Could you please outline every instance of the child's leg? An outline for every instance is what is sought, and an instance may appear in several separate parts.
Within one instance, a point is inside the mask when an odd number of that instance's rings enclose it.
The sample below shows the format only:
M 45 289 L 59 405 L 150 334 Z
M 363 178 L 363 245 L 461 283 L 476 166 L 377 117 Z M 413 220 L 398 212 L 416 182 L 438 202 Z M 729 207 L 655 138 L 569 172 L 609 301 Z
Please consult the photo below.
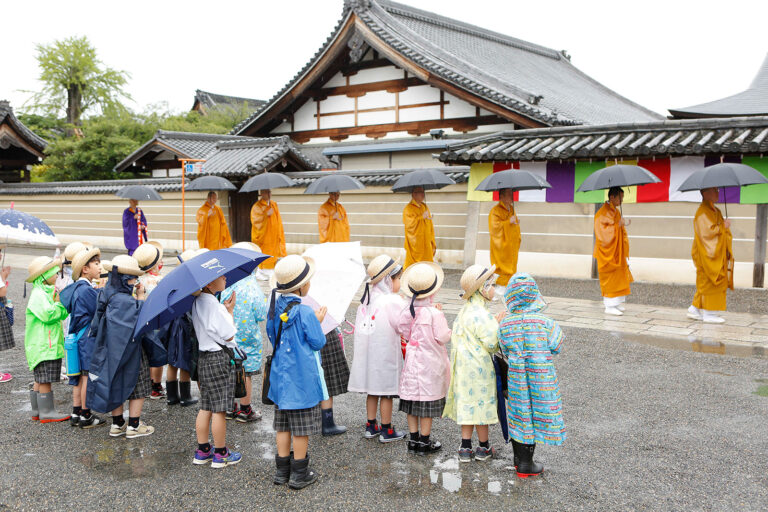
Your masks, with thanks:
M 294 460 L 299 460 L 307 458 L 309 436 L 293 436 L 293 442 Z
M 211 420 L 212 414 L 210 411 L 200 410 L 198 413 L 195 426 L 198 444 L 205 444 L 209 442 L 209 427 Z
M 168 366 L 167 364 L 166 378 L 166 382 L 170 381 L 172 382 L 177 380 L 178 370 L 177 368 L 169 364 Z M 182 377 L 184 372 L 182 369 Z
M 35 382 L 33 384 L 33 391 L 38 392 L 39 392 L 39 383 Z
M 374 395 L 367 395 L 366 402 L 366 411 L 367 415 L 366 419 L 370 422 L 376 420 L 377 413 L 377 409 L 379 402 L 379 397 Z M 384 416 L 382 411 L 382 423 L 384 420 Z M 382 397 L 381 401 L 383 406 L 384 399 Z
M 73 408 L 77 409 L 82 407 L 85 403 L 82 398 L 82 393 L 83 377 L 79 377 L 78 384 L 72 388 L 72 394 Z
M 241 408 L 248 408 L 245 406 L 250 406 L 251 402 L 252 392 L 252 376 L 246 376 L 245 381 L 246 393 L 245 397 L 240 399 Z
M 324 400 L 320 402 L 321 406 L 321 409 L 325 410 L 330 409 L 332 409 L 333 405 L 333 397 L 331 397 L 327 400 Z
M 291 435 L 290 431 L 278 431 L 276 434 L 276 442 L 277 446 L 278 456 L 283 457 L 289 457 L 291 449 Z
M 37 391 L 40 393 L 50 393 L 51 391 L 51 383 L 41 383 L 37 384 L 38 388 Z
M 419 434 L 419 417 L 409 414 L 408 413 L 407 420 L 412 440 L 416 436 L 416 440 L 418 440 Z
M 219 449 L 226 448 L 226 414 L 223 412 L 212 413 L 211 427 L 214 443 L 214 447 Z
M 87 386 L 88 380 L 88 376 L 80 376 L 80 383 L 78 387 L 80 388 L 80 393 L 81 408 L 86 409 Z
M 163 367 L 151 367 L 150 370 L 150 377 L 153 384 L 158 384 L 162 382 Z
M 471 448 L 471 441 L 473 433 L 474 427 L 473 425 L 461 425 L 461 429 L 462 447 L 464 449 L 467 440 L 469 445 L 465 447 Z M 478 438 L 480 438 L 479 429 L 478 431 Z M 487 439 L 487 427 L 486 429 L 486 441 Z
M 181 369 L 180 372 L 180 381 L 183 382 L 190 382 L 191 378 L 190 374 L 187 370 Z M 174 379 L 175 377 L 175 371 L 174 373 Z
M 140 417 L 143 407 L 145 399 L 143 398 L 139 399 L 129 400 L 129 416 L 132 418 L 136 418 Z
M 489 425 L 477 425 L 476 428 L 478 437 L 478 441 L 482 444 L 488 442 L 489 438 Z
M 391 425 L 392 421 L 393 403 L 393 399 L 389 398 L 381 397 L 380 401 L 381 421 L 383 425 Z
M 431 434 L 432 422 L 432 417 L 422 417 L 418 418 L 419 422 L 419 431 L 421 437 L 429 436 Z

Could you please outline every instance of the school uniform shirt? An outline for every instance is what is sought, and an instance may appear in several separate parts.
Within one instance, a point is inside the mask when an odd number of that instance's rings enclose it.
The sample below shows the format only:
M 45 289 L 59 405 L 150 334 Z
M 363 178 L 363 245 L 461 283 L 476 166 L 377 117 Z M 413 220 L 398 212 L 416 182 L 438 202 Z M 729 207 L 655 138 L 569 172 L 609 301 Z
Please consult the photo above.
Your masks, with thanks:
M 220 345 L 225 345 L 233 349 L 237 346 L 233 341 L 236 334 L 236 330 L 233 319 L 224 305 L 219 303 L 215 296 L 209 293 L 203 293 L 194 301 L 191 313 L 192 321 L 198 341 L 200 351 L 207 352 L 214 352 L 222 350 Z

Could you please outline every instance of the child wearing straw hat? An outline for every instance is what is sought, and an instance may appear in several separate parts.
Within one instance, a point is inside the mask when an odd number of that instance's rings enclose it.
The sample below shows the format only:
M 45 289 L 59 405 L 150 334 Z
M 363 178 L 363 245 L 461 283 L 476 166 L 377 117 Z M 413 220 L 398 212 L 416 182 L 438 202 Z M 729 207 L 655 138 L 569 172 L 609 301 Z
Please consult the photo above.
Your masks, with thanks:
M 73 337 L 76 344 L 76 350 L 67 357 L 77 357 L 79 374 L 70 374 L 70 383 L 73 387 L 73 408 L 71 425 L 87 429 L 105 424 L 102 418 L 95 415 L 85 406 L 87 392 L 88 370 L 93 352 L 95 340 L 88 331 L 96 311 L 98 296 L 98 291 L 92 286 L 92 282 L 100 277 L 102 270 L 100 259 L 100 249 L 96 247 L 86 247 L 74 256 L 71 263 L 74 282 L 62 290 L 60 294 L 61 302 L 70 314 L 70 318 L 68 335 L 72 338 L 67 338 L 68 344 Z
M 152 435 L 155 429 L 140 420 L 145 399 L 151 392 L 148 357 L 142 345 L 133 338 L 134 327 L 146 293 L 137 278 L 144 274 L 135 258 L 127 255 L 118 255 L 108 263 L 102 264 L 109 273 L 107 285 L 100 291 L 95 315 L 91 325 L 91 335 L 96 339 L 89 367 L 89 380 L 86 396 L 86 407 L 99 412 L 111 412 L 112 420 L 109 436 L 114 437 L 126 436 L 127 440 Z M 126 424 L 123 414 L 125 400 L 129 400 L 129 419 Z
M 320 402 L 328 399 L 319 353 L 326 342 L 321 326 L 327 310 L 324 306 L 315 312 L 308 306 L 301 303 L 301 297 L 307 295 L 316 264 L 312 258 L 290 255 L 280 260 L 275 267 L 276 287 L 273 289 L 266 329 L 273 346 L 268 397 L 275 404 L 274 419 L 277 446 L 275 484 L 288 484 L 290 488 L 301 489 L 315 482 L 318 475 L 309 467 L 308 436 L 322 433 Z
M 44 256 L 32 259 L 28 267 L 29 276 L 26 281 L 34 284 L 26 307 L 25 346 L 26 356 L 29 367 L 34 373 L 34 382 L 33 389 L 30 393 L 30 400 L 32 408 L 32 419 L 45 423 L 67 421 L 71 416 L 55 411 L 52 384 L 60 379 L 64 349 L 64 338 L 61 322 L 68 314 L 65 308 L 58 300 L 54 287 L 61 264 L 60 260 Z
M 431 262 L 421 262 L 409 266 L 404 272 L 401 285 L 405 295 L 411 298 L 410 305 L 400 314 L 397 330 L 408 342 L 399 388 L 400 403 L 399 410 L 407 413 L 410 436 L 407 452 L 423 456 L 441 450 L 442 444 L 430 439 L 433 418 L 442 416 L 450 378 L 450 364 L 445 346 L 451 338 L 451 332 L 440 304 L 433 304 L 432 298 L 442 286 L 444 275 L 440 266 Z
M 405 437 L 405 432 L 395 430 L 392 425 L 393 399 L 398 396 L 400 379 L 403 366 L 400 337 L 396 330 L 400 314 L 407 305 L 398 294 L 403 269 L 399 262 L 383 254 L 373 259 L 367 267 L 368 278 L 365 284 L 365 290 L 356 314 L 356 326 L 354 336 L 354 356 L 349 384 L 349 391 L 367 393 L 366 404 L 367 419 L 364 436 L 369 439 L 378 438 L 383 443 L 399 440 Z M 381 413 L 381 426 L 377 425 L 377 408 Z
M 489 425 L 498 423 L 495 372 L 491 356 L 499 349 L 497 335 L 498 323 L 486 306 L 494 298 L 496 278 L 495 265 L 488 268 L 481 265 L 472 265 L 463 272 L 460 282 L 465 302 L 454 322 L 451 339 L 451 378 L 443 416 L 453 419 L 461 428 L 461 444 L 459 455 L 459 462 L 471 462 L 473 455 L 476 460 L 486 460 L 496 453 L 489 443 Z M 473 452 L 472 445 L 473 430 L 477 431 L 479 446 Z
M 61 265 L 61 271 L 57 278 L 55 286 L 55 290 L 58 294 L 65 288 L 73 283 L 74 281 L 72 277 L 72 268 L 71 266 L 75 256 L 80 252 L 88 247 L 89 244 L 83 242 L 77 241 L 71 243 L 66 246 L 62 254 L 63 258 Z M 63 322 L 63 332 L 68 334 L 70 318 L 68 316 Z
M 233 313 L 234 320 L 237 332 L 235 339 L 238 346 L 247 356 L 243 364 L 245 373 L 246 395 L 240 399 L 239 407 L 233 403 L 232 417 L 239 422 L 246 423 L 260 420 L 262 416 L 260 412 L 252 408 L 252 377 L 261 372 L 263 349 L 263 344 L 259 322 L 265 321 L 267 317 L 267 306 L 265 297 L 261 290 L 256 274 L 257 269 L 251 275 L 239 281 L 225 290 L 220 299 L 222 303 L 235 293 L 237 298 Z M 240 242 L 233 245 L 232 248 L 261 252 L 259 247 L 250 242 Z
M 160 273 L 163 263 L 163 246 L 159 242 L 152 240 L 141 245 L 134 251 L 133 256 L 137 261 L 140 269 L 145 273 L 137 279 L 142 285 L 148 297 L 163 277 Z M 150 400 L 157 400 L 166 397 L 162 384 L 163 367 L 167 361 L 167 353 L 158 353 L 163 351 L 156 350 L 157 346 L 148 342 L 145 349 L 149 349 L 151 387 Z
M 7 295 L 7 279 L 11 272 L 10 266 L 5 266 L 0 268 L 0 351 L 9 350 L 15 347 L 15 340 L 12 328 L 13 309 L 13 305 Z M 13 379 L 11 373 L 0 372 L 0 383 L 7 382 Z M 0 251 L 5 251 L 5 246 L 0 244 Z

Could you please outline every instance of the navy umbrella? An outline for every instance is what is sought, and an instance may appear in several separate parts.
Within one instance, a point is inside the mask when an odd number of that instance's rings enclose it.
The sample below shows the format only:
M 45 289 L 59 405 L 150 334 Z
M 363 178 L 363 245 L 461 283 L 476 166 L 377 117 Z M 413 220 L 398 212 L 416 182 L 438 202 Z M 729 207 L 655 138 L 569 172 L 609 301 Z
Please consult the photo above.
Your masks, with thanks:
M 477 186 L 475 190 L 482 191 L 495 191 L 504 189 L 521 190 L 530 190 L 548 188 L 552 188 L 551 184 L 537 174 L 523 170 L 512 169 L 493 173 L 487 177 Z
M 205 252 L 184 262 L 162 279 L 143 304 L 134 329 L 135 338 L 143 333 L 157 329 L 188 312 L 192 307 L 197 292 L 221 275 L 226 276 L 227 287 L 250 275 L 257 266 L 270 256 L 246 249 L 229 248 Z
M 195 179 L 185 187 L 185 190 L 190 191 L 209 191 L 232 190 L 236 190 L 237 187 L 231 182 L 225 178 L 218 176 L 203 176 Z
M 764 184 L 768 183 L 768 179 L 760 172 L 748 165 L 737 163 L 720 163 L 707 167 L 700 171 L 692 173 L 677 189 L 682 192 L 710 188 L 735 187 L 739 187 L 757 184 Z
M 239 191 L 241 193 L 280 188 L 290 187 L 294 185 L 294 181 L 283 174 L 266 172 L 254 176 L 247 180 L 243 186 Z
M 612 165 L 596 171 L 585 179 L 578 189 L 579 192 L 585 192 L 597 190 L 609 189 L 613 187 L 625 187 L 648 184 L 657 183 L 662 181 L 648 170 L 635 165 L 629 165 L 621 164 L 619 165 Z
M 162 200 L 162 196 L 151 187 L 143 185 L 131 185 L 120 188 L 116 193 L 117 196 L 125 199 L 142 200 Z
M 343 190 L 358 190 L 366 188 L 360 181 L 350 176 L 332 174 L 330 175 L 321 177 L 310 184 L 306 189 L 304 194 L 319 194 L 335 192 L 339 192 Z
M 502 432 L 505 442 L 509 443 L 508 422 L 506 405 L 507 391 L 508 367 L 503 356 L 497 353 L 492 356 L 496 378 L 497 404 L 497 414 Z
M 59 242 L 54 233 L 48 225 L 40 219 L 36 217 L 21 211 L 13 209 L 0 209 L 0 241 L 6 241 L 10 240 L 31 243 L 40 243 L 54 245 L 58 245 Z
M 455 184 L 455 181 L 449 177 L 443 172 L 433 169 L 423 169 L 410 172 L 400 177 L 392 187 L 392 192 L 410 192 L 415 188 L 420 187 L 425 190 L 436 189 L 440 189 L 449 185 Z

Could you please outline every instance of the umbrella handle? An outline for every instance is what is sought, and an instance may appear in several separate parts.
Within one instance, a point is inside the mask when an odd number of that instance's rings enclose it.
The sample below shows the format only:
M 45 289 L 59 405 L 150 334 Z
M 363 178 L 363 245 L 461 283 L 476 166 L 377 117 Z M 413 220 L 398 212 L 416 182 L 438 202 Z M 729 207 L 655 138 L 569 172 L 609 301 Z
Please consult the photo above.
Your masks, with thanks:
M 343 329 L 343 332 L 346 334 L 350 335 L 354 334 L 355 329 L 355 325 L 345 319 L 344 323 L 345 322 L 351 329 L 347 330 L 348 329 Z

